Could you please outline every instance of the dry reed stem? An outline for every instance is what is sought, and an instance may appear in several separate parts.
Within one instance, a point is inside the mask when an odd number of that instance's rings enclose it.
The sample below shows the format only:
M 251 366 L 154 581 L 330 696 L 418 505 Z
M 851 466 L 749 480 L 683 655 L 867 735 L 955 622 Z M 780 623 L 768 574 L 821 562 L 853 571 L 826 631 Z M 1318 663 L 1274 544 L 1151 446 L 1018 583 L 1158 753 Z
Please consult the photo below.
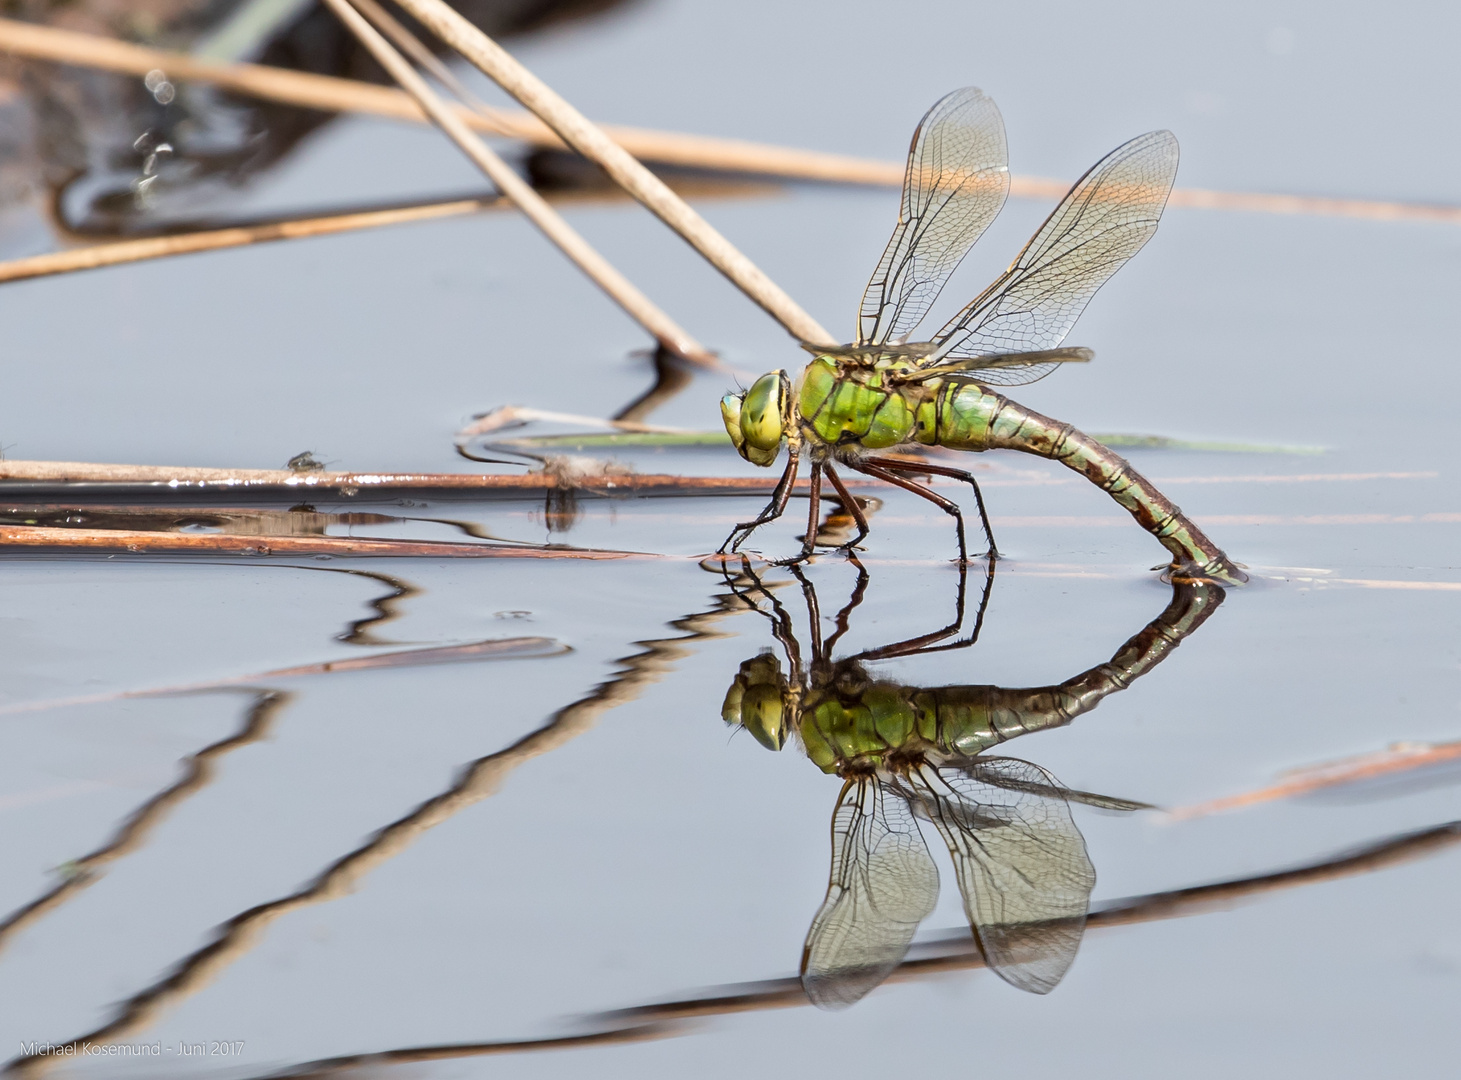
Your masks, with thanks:
M 430 122 L 419 106 L 403 91 L 351 79 L 311 74 L 258 64 L 201 61 L 185 53 L 153 49 L 95 35 L 0 19 L 0 50 L 19 56 L 143 77 L 152 70 L 164 70 L 172 80 L 203 82 L 252 97 L 323 111 L 363 114 L 419 123 Z M 798 179 L 898 187 L 903 181 L 904 165 L 745 141 L 608 125 L 603 129 L 633 154 L 661 163 L 715 170 L 754 173 Z M 452 107 L 473 130 L 518 139 L 539 146 L 564 150 L 565 144 L 542 122 L 524 110 L 479 109 Z
M 174 256 L 200 253 L 283 240 L 307 239 L 348 232 L 512 208 L 512 202 L 501 195 L 351 211 L 344 213 L 250 223 L 204 230 L 97 243 L 64 251 L 0 262 L 0 283 L 43 277 Z M 672 186 L 690 196 L 743 196 L 776 190 L 772 185 L 677 179 Z M 629 197 L 616 190 L 565 190 L 548 192 L 542 197 L 554 204 L 593 204 L 622 202 Z M 717 361 L 709 365 L 724 368 Z
M 595 284 L 669 351 L 695 364 L 714 366 L 710 352 L 645 295 L 603 257 L 467 125 L 457 110 L 450 109 L 408 62 L 348 0 L 324 0 L 334 13 L 385 69 L 484 174 Z
M 398 4 L 497 83 L 553 129 L 564 142 L 605 169 L 611 178 L 690 244 L 737 287 L 800 341 L 831 346 L 838 341 L 753 263 L 639 161 L 482 32 L 441 0 L 397 0 Z M 333 6 L 346 0 L 327 0 Z
M 771 479 L 757 476 L 684 476 L 669 474 L 587 473 L 569 480 L 556 474 L 540 471 L 522 474 L 313 472 L 299 473 L 286 470 L 237 469 L 9 460 L 0 460 L 0 498 L 34 494 L 40 485 L 84 485 L 93 492 L 100 485 L 146 485 L 160 493 L 253 492 L 293 497 L 329 493 L 347 496 L 394 490 L 497 493 L 511 497 L 534 496 L 557 490 L 570 490 L 589 496 L 709 494 L 760 495 L 771 491 Z M 848 486 L 877 487 L 877 482 L 849 477 Z M 806 483 L 799 483 L 798 491 L 806 490 Z
M 172 79 L 208 83 L 249 96 L 324 111 L 358 113 L 416 122 L 428 119 L 404 92 L 359 81 L 304 73 L 263 65 L 201 61 L 183 53 L 152 49 L 93 35 L 0 19 L 0 50 L 15 55 L 139 76 L 159 68 Z M 895 187 L 903 183 L 905 164 L 737 140 L 605 124 L 601 129 L 634 156 L 659 163 L 823 182 Z M 1461 206 L 1176 188 L 1167 206 L 1240 212 L 1331 216 L 1382 221 L 1425 221 L 1461 225 Z M 565 145 L 543 122 L 519 110 L 460 108 L 461 117 L 477 131 L 520 139 L 538 146 L 561 148 Z M 1012 197 L 1056 200 L 1068 192 L 1069 184 L 1059 179 L 1012 175 L 1010 193 Z
M 319 536 L 244 536 L 221 533 L 185 533 L 63 528 L 0 525 L 0 552 L 22 549 L 50 551 L 79 551 L 246 556 L 294 556 L 460 558 L 523 558 L 595 560 L 660 557 L 647 553 L 486 543 L 464 543 Z
M 323 216 L 105 243 L 81 248 L 0 262 L 0 283 L 166 257 L 198 253 L 274 241 L 319 237 L 357 230 L 465 215 L 500 206 L 505 200 L 494 197 L 422 204 L 386 210 Z

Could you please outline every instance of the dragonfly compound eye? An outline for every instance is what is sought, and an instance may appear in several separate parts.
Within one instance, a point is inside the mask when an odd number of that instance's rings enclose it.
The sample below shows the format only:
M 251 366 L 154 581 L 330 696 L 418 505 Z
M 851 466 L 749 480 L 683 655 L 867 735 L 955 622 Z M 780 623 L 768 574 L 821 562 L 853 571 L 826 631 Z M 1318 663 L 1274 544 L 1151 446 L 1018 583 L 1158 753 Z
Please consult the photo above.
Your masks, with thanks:
M 785 371 L 775 371 L 762 376 L 742 395 L 728 395 L 722 402 L 723 417 L 733 442 L 743 457 L 757 465 L 768 466 L 776 459 L 785 432 L 790 394 L 790 380 Z
M 739 674 L 729 689 L 722 707 L 722 715 L 726 723 L 745 728 L 761 744 L 771 750 L 781 750 L 786 734 L 785 685 L 778 662 L 773 656 L 763 655 L 743 663 Z

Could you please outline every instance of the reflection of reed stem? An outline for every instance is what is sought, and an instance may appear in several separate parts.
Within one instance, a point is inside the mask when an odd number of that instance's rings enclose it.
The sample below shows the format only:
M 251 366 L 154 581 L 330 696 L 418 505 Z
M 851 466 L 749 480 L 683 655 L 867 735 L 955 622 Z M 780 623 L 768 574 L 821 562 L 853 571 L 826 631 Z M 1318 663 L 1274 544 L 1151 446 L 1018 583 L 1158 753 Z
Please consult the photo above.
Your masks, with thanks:
M 262 1080 L 301 1080 L 365 1068 L 454 1058 L 589 1047 L 687 1034 L 687 1020 L 810 1005 L 799 979 L 791 977 L 725 987 L 727 992 L 597 1014 L 584 1019 L 607 1025 L 606 1030 L 579 1036 L 525 1040 L 448 1044 L 335 1057 L 300 1064 L 270 1073 Z M 1461 822 L 1454 822 L 1384 840 L 1336 858 L 1287 871 L 1115 901 L 1088 917 L 1087 929 L 1133 924 L 1204 913 L 1264 893 L 1374 871 L 1437 852 L 1461 840 Z M 911 981 L 958 970 L 978 969 L 985 964 L 966 927 L 936 944 L 959 945 L 959 952 L 927 959 L 905 960 L 884 983 Z
M 518 659 L 557 656 L 572 650 L 546 636 L 490 639 L 459 645 L 407 649 L 297 666 L 260 673 L 222 678 L 207 682 L 111 692 L 68 698 L 13 703 L 0 707 L 0 716 L 39 712 L 58 708 L 100 704 L 122 700 L 214 692 L 244 685 L 308 676 L 495 659 Z
M 284 897 L 251 907 L 218 927 L 211 942 L 179 962 L 167 975 L 122 1003 L 115 1018 L 96 1030 L 69 1041 L 65 1046 L 116 1042 L 144 1028 L 166 1009 L 196 992 L 251 949 L 271 922 L 298 909 L 346 896 L 367 872 L 405 850 L 425 832 L 494 793 L 504 778 L 523 763 L 560 747 L 590 729 L 601 714 L 636 699 L 645 688 L 659 681 L 675 662 L 691 653 L 687 643 L 722 637 L 710 627 L 721 618 L 744 609 L 738 598 L 722 596 L 714 609 L 675 620 L 669 625 L 686 632 L 680 637 L 635 642 L 644 649 L 617 661 L 620 670 L 582 699 L 556 712 L 544 726 L 508 747 L 468 764 L 450 788 L 378 831 L 362 845 L 333 863 L 300 889 Z M 5 1071 L 29 1076 L 64 1058 L 63 1054 L 18 1056 Z M 642 1030 L 639 1037 L 654 1037 Z
M 184 773 L 178 781 L 146 802 L 125 819 L 112 838 L 94 851 L 66 864 L 64 880 L 35 900 L 0 920 L 0 950 L 17 933 L 98 880 L 101 867 L 137 849 L 145 840 L 148 834 L 174 807 L 210 782 L 218 759 L 237 748 L 257 741 L 266 735 L 276 716 L 292 699 L 292 693 L 274 690 L 252 690 L 255 699 L 239 731 L 184 758 Z

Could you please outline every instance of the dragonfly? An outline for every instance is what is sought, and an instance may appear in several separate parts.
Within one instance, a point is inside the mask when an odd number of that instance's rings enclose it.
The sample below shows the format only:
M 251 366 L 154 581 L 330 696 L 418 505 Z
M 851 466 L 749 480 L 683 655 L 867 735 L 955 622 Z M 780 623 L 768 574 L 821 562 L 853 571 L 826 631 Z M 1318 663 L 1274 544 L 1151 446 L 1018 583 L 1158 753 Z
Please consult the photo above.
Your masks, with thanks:
M 1018 450 L 1059 461 L 1103 488 L 1172 553 L 1171 573 L 1235 585 L 1248 580 L 1240 568 L 1151 483 L 1107 447 L 1075 428 L 1023 407 L 993 389 L 1032 383 L 1064 364 L 1090 362 L 1092 350 L 1061 345 L 1095 292 L 1153 236 L 1175 178 L 1179 155 L 1176 137 L 1164 130 L 1143 134 L 1112 151 L 1077 181 L 1007 270 L 926 341 L 909 341 L 951 275 L 1002 208 L 1010 188 L 1005 131 L 998 107 L 980 89 L 970 87 L 947 94 L 925 114 L 912 138 L 898 222 L 863 294 L 854 342 L 836 348 L 802 343 L 814 357 L 794 381 L 786 370 L 773 371 L 721 401 L 722 418 L 735 448 L 747 461 L 769 468 L 785 446 L 790 458 L 768 504 L 755 519 L 737 525 L 720 550 L 734 552 L 758 528 L 784 514 L 804 453 L 810 461 L 809 492 L 815 521 L 824 475 L 856 519 L 858 535 L 844 547 L 850 551 L 868 535 L 869 525 L 836 470 L 841 465 L 919 495 L 955 518 L 960 560 L 968 560 L 963 517 L 958 505 L 912 477 L 945 476 L 971 486 L 991 560 L 999 555 L 976 477 L 964 470 L 884 451 L 936 446 L 962 451 Z M 815 530 L 809 527 L 798 561 L 810 558 L 816 545 Z
M 790 564 L 806 599 L 812 656 L 805 662 L 788 612 L 745 559 L 730 587 L 770 620 L 789 668 L 771 651 L 744 661 L 723 702 L 723 719 L 772 751 L 796 743 L 816 766 L 843 779 L 832 820 L 832 859 L 827 892 L 806 936 L 801 966 L 802 985 L 813 1004 L 834 1009 L 852 1005 L 881 983 L 902 961 L 921 922 L 935 909 L 940 880 L 919 822 L 927 822 L 949 850 L 970 928 L 988 967 L 1008 983 L 1029 993 L 1047 994 L 1060 982 L 1077 954 L 1096 876 L 1069 804 L 1080 803 L 1118 812 L 1150 808 L 1146 804 L 1067 788 L 1037 764 L 988 752 L 1019 736 L 1064 726 L 1148 672 L 1209 618 L 1223 600 L 1223 587 L 1209 582 L 1175 583 L 1167 608 L 1104 663 L 1055 685 L 1031 688 L 961 685 L 927 687 L 880 679 L 866 667 L 870 662 L 971 646 L 977 640 L 994 577 L 991 563 L 973 633 L 950 643 L 964 623 L 964 574 L 962 566 L 954 622 L 932 633 L 833 660 L 833 654 L 866 590 L 868 575 L 860 563 L 858 584 L 825 642 L 815 589 L 797 565 Z

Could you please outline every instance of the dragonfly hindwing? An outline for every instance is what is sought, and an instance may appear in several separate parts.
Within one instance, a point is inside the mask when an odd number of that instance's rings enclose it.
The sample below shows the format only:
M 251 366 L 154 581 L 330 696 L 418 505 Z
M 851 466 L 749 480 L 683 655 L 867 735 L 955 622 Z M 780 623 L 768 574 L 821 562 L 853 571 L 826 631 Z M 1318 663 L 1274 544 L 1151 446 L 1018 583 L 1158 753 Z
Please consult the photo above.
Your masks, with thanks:
M 802 981 L 809 998 L 821 1008 L 841 1008 L 853 1004 L 884 980 L 904 957 L 918 926 L 933 910 L 938 894 L 938 872 L 905 798 L 867 774 L 846 780 L 833 819 L 833 859 L 827 894 L 810 927 L 801 964 Z
M 909 794 L 943 837 L 953 862 L 966 913 L 988 966 L 1013 986 L 1035 993 L 1046 994 L 1059 983 L 1077 953 L 1096 875 L 1059 783 L 1043 769 L 1019 759 L 978 757 L 954 766 L 922 767 L 908 776 Z
M 944 356 L 967 357 L 1054 348 L 1062 341 L 1099 287 L 1144 245 L 1156 229 L 1175 177 L 1179 157 L 1176 139 L 1169 131 L 1155 131 L 1135 138 L 1110 153 L 1077 182 L 1004 274 L 955 316 L 933 339 L 940 345 L 929 361 L 937 364 Z M 1031 382 L 1054 369 L 1046 367 L 1008 373 L 990 372 L 990 381 L 1002 386 Z

